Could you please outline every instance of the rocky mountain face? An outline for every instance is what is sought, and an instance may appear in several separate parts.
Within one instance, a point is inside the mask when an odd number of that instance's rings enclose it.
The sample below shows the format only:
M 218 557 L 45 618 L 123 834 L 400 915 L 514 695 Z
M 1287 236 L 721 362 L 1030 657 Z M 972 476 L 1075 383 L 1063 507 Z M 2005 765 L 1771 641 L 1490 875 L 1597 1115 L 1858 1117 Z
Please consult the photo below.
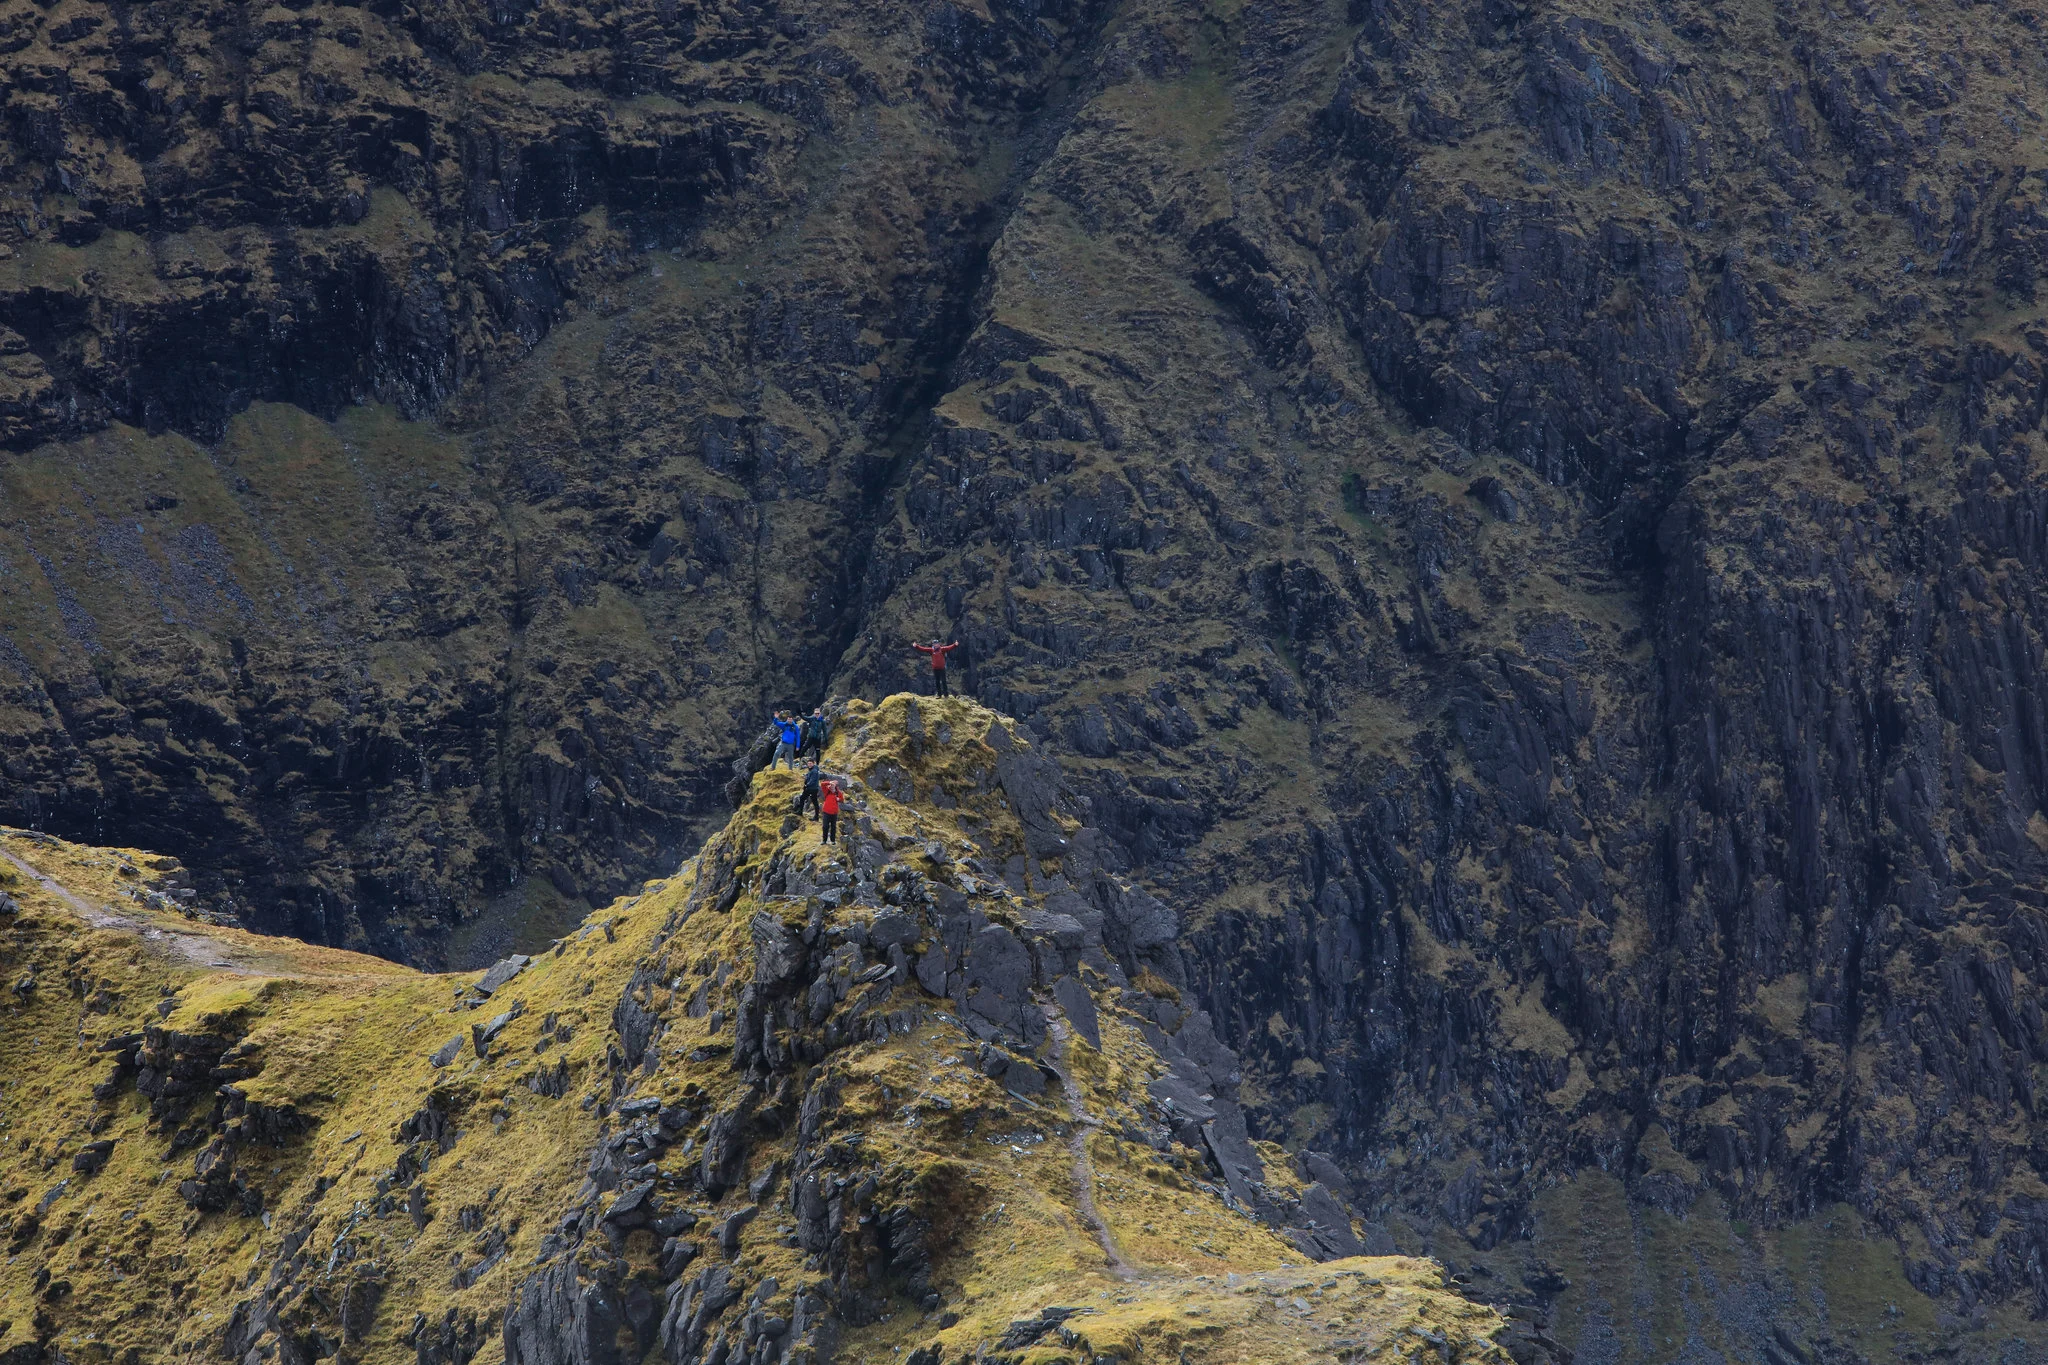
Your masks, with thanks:
M 1941 1340 L 1998 1360 L 2012 1315 L 2048 1314 L 2048 1175 L 2035 1094 L 2048 1057 L 2041 425 L 2048 398 L 2040 15 L 2022 4 L 1416 5 L 1397 0 L 871 3 L 11 4 L 4 13 L 7 126 L 0 547 L 0 816 L 180 856 L 218 914 L 431 965 L 533 944 L 693 849 L 726 815 L 722 787 L 771 706 L 892 690 L 916 678 L 910 638 L 957 637 L 963 686 L 1061 755 L 1106 869 L 1173 909 L 1189 995 L 1240 1059 L 1249 1132 L 1332 1160 L 1358 1210 L 1405 1247 L 1554 1297 L 1566 1333 L 1591 1360 L 1897 1358 Z

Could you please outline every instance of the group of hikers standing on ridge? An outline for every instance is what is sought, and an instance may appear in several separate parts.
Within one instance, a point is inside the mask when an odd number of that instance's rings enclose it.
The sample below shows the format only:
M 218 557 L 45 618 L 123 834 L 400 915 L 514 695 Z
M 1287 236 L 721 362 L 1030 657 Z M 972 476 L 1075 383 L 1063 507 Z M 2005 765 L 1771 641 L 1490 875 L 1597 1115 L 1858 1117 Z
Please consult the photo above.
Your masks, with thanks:
M 821 843 L 838 843 L 838 819 L 846 789 L 843 780 L 825 776 L 821 768 L 822 755 L 830 738 L 831 724 L 820 705 L 806 718 L 785 710 L 775 710 L 770 719 L 776 733 L 775 747 L 768 766 L 771 772 L 779 762 L 794 772 L 801 760 L 805 760 L 803 785 L 796 802 L 796 813 L 800 818 L 808 808 L 821 824 Z M 911 648 L 926 656 L 931 666 L 934 697 L 950 697 L 947 681 L 947 655 L 960 647 L 958 641 L 942 645 L 935 639 L 927 643 L 913 642 Z
M 807 805 L 822 822 L 821 842 L 836 843 L 838 819 L 844 789 L 839 780 L 824 778 L 820 766 L 823 751 L 830 738 L 830 722 L 820 705 L 808 717 L 800 719 L 788 711 L 777 711 L 770 718 L 776 732 L 776 747 L 769 764 L 771 771 L 779 761 L 794 771 L 800 758 L 807 758 L 803 787 L 797 800 L 796 812 L 801 817 Z

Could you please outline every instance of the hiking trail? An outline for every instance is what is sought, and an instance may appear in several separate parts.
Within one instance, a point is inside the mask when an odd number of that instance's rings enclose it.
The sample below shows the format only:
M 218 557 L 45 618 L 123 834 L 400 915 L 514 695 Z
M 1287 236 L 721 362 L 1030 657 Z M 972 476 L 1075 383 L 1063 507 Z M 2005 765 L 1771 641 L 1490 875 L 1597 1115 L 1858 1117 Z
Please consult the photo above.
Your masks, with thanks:
M 121 914 L 109 906 L 95 906 L 31 863 L 11 852 L 0 848 L 0 856 L 40 888 L 61 901 L 93 927 L 134 933 L 153 947 L 181 958 L 192 965 L 247 975 L 261 974 L 232 960 L 233 949 L 223 941 L 199 934 L 167 930 L 145 918 Z
M 1107 1225 L 1100 1215 L 1094 1197 L 1095 1176 L 1086 1145 L 1088 1131 L 1101 1128 L 1101 1122 L 1086 1111 L 1080 1086 L 1073 1078 L 1067 1064 L 1071 1035 L 1065 1019 L 1058 1010 L 1047 1006 L 1045 1014 L 1049 1030 L 1055 1042 L 1055 1071 L 1059 1078 L 1074 1125 L 1068 1139 L 1072 1157 L 1076 1209 L 1094 1232 L 1107 1260 L 1109 1270 L 1120 1279 L 1136 1279 L 1139 1273 L 1121 1254 Z

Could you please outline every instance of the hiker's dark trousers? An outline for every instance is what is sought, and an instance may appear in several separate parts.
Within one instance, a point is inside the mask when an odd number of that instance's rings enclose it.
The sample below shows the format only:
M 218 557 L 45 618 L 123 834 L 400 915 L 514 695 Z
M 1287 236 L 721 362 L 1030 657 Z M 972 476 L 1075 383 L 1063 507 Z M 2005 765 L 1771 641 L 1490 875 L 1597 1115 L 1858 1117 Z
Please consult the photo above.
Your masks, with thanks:
M 933 695 L 940 697 L 949 696 L 947 681 L 947 670 L 942 668 L 933 670 Z

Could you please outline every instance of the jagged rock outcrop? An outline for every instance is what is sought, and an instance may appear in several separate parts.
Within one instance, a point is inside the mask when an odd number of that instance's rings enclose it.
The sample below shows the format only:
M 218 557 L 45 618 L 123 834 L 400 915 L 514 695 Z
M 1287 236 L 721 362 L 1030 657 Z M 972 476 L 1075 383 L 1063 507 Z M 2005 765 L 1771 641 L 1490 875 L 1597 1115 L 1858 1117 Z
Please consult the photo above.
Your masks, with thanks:
M 951 1180 L 889 1150 L 848 1100 L 854 1059 L 914 1037 L 965 1045 L 975 1073 L 1021 1101 L 1056 1104 L 1066 1080 L 1053 1039 L 1070 1029 L 1103 1047 L 1102 989 L 1159 1076 L 1122 1130 L 1203 1176 L 1196 1187 L 1239 1215 L 1280 1230 L 1294 1248 L 1318 1261 L 1362 1254 L 1350 1214 L 1326 1186 L 1270 1180 L 1237 1101 L 1237 1062 L 1205 1017 L 1130 984 L 1156 967 L 1184 980 L 1172 931 L 1147 935 L 1144 920 L 1172 914 L 1094 861 L 1097 835 L 1059 769 L 981 709 L 902 698 L 835 717 L 853 732 L 853 826 L 838 849 L 740 821 L 706 847 L 685 906 L 664 925 L 613 1014 L 611 1131 L 592 1154 L 580 1203 L 551 1234 L 506 1321 L 506 1356 L 517 1361 L 606 1360 L 622 1330 L 675 1365 L 715 1359 L 831 1359 L 840 1332 L 883 1322 L 899 1299 L 936 1314 L 953 1296 L 940 1287 Z M 635 1094 L 661 1077 L 660 1050 L 674 1027 L 699 1016 L 731 1044 L 674 1051 L 728 1068 L 740 1082 L 724 1101 L 695 1105 Z M 667 1012 L 653 1007 L 662 983 L 718 970 L 709 959 L 685 960 L 672 948 L 698 916 L 727 916 L 742 958 L 714 996 L 669 987 Z M 743 1253 L 769 1218 L 802 1261 L 803 1283 L 761 1274 Z M 911 1125 L 970 1135 L 980 1120 L 941 1095 L 925 1099 Z M 964 835 L 925 823 L 938 810 L 1001 809 L 1002 823 Z M 622 1253 L 640 1228 L 660 1250 L 652 1277 Z

